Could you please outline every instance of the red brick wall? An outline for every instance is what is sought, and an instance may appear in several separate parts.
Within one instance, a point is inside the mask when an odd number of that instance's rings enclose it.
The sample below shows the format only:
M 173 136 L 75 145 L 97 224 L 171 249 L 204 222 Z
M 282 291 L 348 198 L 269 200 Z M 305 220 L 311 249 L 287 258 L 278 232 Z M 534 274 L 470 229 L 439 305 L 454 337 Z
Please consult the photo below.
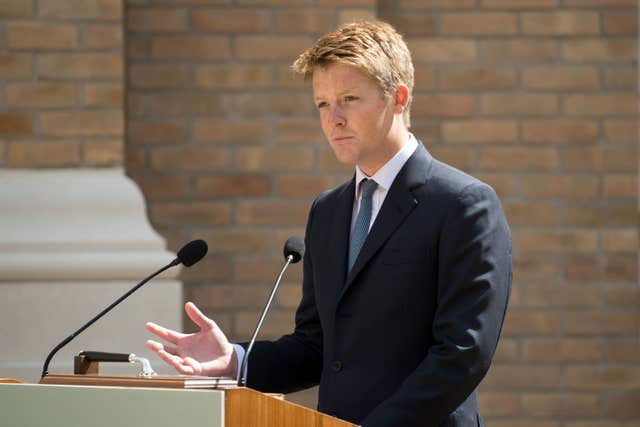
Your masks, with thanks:
M 301 235 L 312 197 L 348 177 L 351 169 L 338 164 L 321 136 L 308 85 L 289 75 L 288 64 L 316 38 L 340 23 L 372 14 L 393 23 L 407 38 L 416 64 L 416 88 L 412 119 L 415 133 L 434 155 L 491 183 L 501 196 L 514 236 L 515 266 L 513 296 L 496 362 L 482 387 L 481 406 L 489 427 L 627 427 L 640 425 L 640 299 L 637 281 L 637 8 L 635 0 L 167 0 L 99 0 L 3 0 L 0 11 L 0 168 L 118 165 L 122 160 L 123 118 L 122 84 L 126 80 L 126 168 L 146 195 L 151 220 L 175 250 L 189 238 L 204 237 L 212 249 L 204 262 L 183 274 L 186 298 L 198 302 L 235 340 L 249 337 L 280 263 L 282 242 L 292 234 Z M 262 335 L 273 337 L 289 330 L 300 294 L 300 265 L 291 267 Z
M 392 22 L 406 35 L 416 63 L 417 86 L 413 119 L 415 131 L 435 155 L 491 183 L 500 195 L 514 235 L 514 289 L 503 337 L 493 368 L 482 386 L 481 405 L 489 426 L 508 427 L 605 427 L 636 425 L 640 422 L 640 293 L 638 288 L 637 177 L 637 17 L 635 1 L 480 0 L 476 1 L 379 0 L 380 17 Z
M 123 7 L 120 0 L 3 0 L 0 4 L 0 25 L 2 32 L 0 41 L 0 167 L 12 168 L 35 167 L 83 167 L 123 165 L 124 117 L 123 86 L 124 71 L 122 25 Z
M 151 221 L 175 249 L 191 238 L 206 238 L 211 252 L 199 267 L 184 272 L 185 298 L 201 305 L 234 339 L 245 339 L 251 334 L 282 261 L 282 244 L 291 235 L 303 236 L 309 204 L 318 193 L 344 180 L 350 170 L 339 165 L 323 140 L 308 85 L 288 72 L 291 62 L 318 37 L 343 22 L 374 15 L 374 1 L 366 0 L 302 2 L 298 1 L 242 1 L 228 2 L 185 0 L 129 1 L 127 5 L 128 101 L 127 170 L 146 194 Z M 300 299 L 301 264 L 290 267 L 262 334 L 273 337 L 290 330 L 293 323 L 292 313 Z
M 249 337 L 280 264 L 282 242 L 291 234 L 302 235 L 309 203 L 317 193 L 345 179 L 352 171 L 336 163 L 321 135 L 307 85 L 288 75 L 287 67 L 318 35 L 358 16 L 375 15 L 392 23 L 406 36 L 416 64 L 416 87 L 412 118 L 414 132 L 435 156 L 491 183 L 499 193 L 513 231 L 515 260 L 513 296 L 496 362 L 482 387 L 481 404 L 488 425 L 502 427 L 626 427 L 640 423 L 640 298 L 637 285 L 637 145 L 636 98 L 637 14 L 634 0 L 456 0 L 302 1 L 129 0 L 127 15 L 128 53 L 128 124 L 127 169 L 147 195 L 151 220 L 175 248 L 192 237 L 207 238 L 212 250 L 203 266 L 184 273 L 186 299 L 196 300 L 235 340 Z M 290 330 L 300 294 L 300 266 L 294 266 L 288 273 L 262 335 L 272 338 Z

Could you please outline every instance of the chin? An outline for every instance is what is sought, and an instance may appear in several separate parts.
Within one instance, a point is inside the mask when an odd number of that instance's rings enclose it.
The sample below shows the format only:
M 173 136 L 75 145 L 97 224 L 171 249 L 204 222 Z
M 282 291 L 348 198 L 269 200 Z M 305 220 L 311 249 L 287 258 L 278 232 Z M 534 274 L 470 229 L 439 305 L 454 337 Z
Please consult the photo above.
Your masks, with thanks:
M 350 153 L 342 153 L 337 150 L 334 149 L 333 151 L 336 158 L 340 163 L 350 165 L 355 165 L 357 162 L 357 156 L 355 156 Z

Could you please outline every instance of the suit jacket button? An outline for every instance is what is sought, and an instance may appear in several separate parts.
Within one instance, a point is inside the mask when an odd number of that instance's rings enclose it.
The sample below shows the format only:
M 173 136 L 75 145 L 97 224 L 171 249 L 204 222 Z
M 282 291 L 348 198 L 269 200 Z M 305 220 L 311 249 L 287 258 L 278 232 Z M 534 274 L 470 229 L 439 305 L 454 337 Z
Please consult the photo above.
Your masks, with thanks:
M 331 368 L 334 372 L 338 372 L 342 370 L 342 362 L 340 361 L 333 361 L 331 364 Z

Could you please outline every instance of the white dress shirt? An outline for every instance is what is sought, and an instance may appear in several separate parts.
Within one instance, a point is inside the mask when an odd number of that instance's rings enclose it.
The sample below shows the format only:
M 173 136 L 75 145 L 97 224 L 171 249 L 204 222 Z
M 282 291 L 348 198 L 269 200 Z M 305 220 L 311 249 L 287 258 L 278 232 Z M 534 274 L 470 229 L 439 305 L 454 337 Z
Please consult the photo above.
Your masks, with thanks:
M 409 139 L 398 152 L 373 175 L 374 176 L 367 177 L 356 164 L 355 193 L 350 231 L 353 232 L 357 216 L 361 201 L 361 183 L 366 178 L 374 180 L 378 185 L 372 196 L 372 211 L 369 229 L 370 230 L 377 216 L 389 190 L 398 173 L 417 148 L 418 144 L 413 134 L 409 134 Z

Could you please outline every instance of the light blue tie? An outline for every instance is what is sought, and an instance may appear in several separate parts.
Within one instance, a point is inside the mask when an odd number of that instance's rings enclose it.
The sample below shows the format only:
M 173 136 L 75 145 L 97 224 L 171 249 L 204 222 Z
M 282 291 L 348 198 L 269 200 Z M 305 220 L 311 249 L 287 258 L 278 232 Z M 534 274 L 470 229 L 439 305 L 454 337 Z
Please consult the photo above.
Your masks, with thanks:
M 350 272 L 367 237 L 369 230 L 372 212 L 372 196 L 378 185 L 374 180 L 365 179 L 361 183 L 361 198 L 360 207 L 357 216 L 355 225 L 351 236 L 349 248 L 348 271 Z

